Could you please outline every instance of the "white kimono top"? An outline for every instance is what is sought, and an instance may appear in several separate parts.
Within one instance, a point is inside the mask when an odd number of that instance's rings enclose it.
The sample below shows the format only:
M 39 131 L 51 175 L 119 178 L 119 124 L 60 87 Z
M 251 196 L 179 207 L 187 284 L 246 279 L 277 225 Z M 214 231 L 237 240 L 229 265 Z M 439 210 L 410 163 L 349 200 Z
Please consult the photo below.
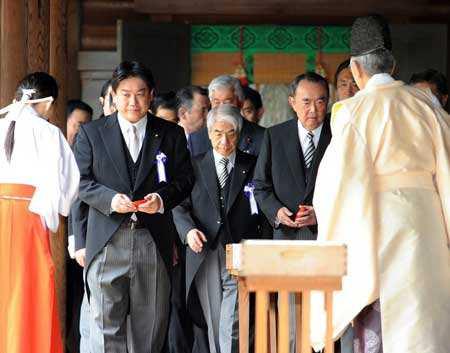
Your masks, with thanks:
M 23 107 L 16 107 L 3 118 L 0 118 L 0 183 L 8 183 L 33 185 L 36 189 L 29 206 L 30 211 L 41 216 L 46 225 L 52 232 L 56 232 L 59 224 L 59 214 L 65 216 L 69 214 L 71 204 L 78 194 L 79 172 L 74 156 L 60 129 L 40 117 L 30 105 Z M 12 119 L 16 120 L 14 137 L 15 141 L 11 161 L 7 162 L 4 146 L 7 132 Z M 18 116 L 17 115 L 17 108 L 23 108 Z
M 313 202 L 318 221 L 318 240 L 332 240 L 346 243 L 348 251 L 348 273 L 343 279 L 343 289 L 333 295 L 333 320 L 334 338 L 338 337 L 346 327 L 363 308 L 379 298 L 381 307 L 383 350 L 387 352 L 416 353 L 450 353 L 450 255 L 448 246 L 450 237 L 450 129 L 448 117 L 434 107 L 430 99 L 424 92 L 394 80 L 387 74 L 372 76 L 365 88 L 353 97 L 333 105 L 331 126 L 333 137 L 319 168 Z M 322 347 L 325 327 L 323 297 L 313 292 L 312 301 L 311 339 L 316 348 Z

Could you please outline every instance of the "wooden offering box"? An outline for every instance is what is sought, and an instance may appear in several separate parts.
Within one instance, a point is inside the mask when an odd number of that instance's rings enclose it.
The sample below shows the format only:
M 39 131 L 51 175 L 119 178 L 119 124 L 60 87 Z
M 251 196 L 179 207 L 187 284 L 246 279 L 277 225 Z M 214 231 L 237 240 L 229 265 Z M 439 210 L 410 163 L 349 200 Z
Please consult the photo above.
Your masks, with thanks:
M 346 245 L 331 242 L 272 240 L 249 240 L 241 243 L 227 245 L 226 251 L 227 269 L 238 278 L 239 288 L 239 329 L 240 353 L 248 353 L 249 313 L 249 292 L 256 292 L 255 349 L 256 353 L 289 353 L 289 293 L 295 295 L 296 327 L 296 347 L 297 353 L 311 353 L 310 334 L 310 290 L 316 290 L 325 292 L 325 306 L 327 314 L 327 323 L 325 353 L 333 353 L 332 326 L 332 292 L 341 289 L 341 281 L 346 272 Z M 278 320 L 276 320 L 276 301 L 269 301 L 270 293 L 278 293 Z

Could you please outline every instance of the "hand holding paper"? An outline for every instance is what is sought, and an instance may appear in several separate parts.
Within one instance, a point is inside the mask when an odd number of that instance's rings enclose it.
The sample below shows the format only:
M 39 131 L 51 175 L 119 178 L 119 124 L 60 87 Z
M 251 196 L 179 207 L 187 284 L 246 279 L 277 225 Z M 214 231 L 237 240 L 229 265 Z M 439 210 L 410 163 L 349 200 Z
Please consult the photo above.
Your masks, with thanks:
M 138 207 L 138 211 L 150 214 L 154 214 L 160 212 L 160 211 L 162 207 L 162 201 L 160 197 L 157 193 L 150 193 L 144 197 L 145 202 L 139 204 Z
M 125 213 L 134 212 L 136 211 L 136 207 L 126 194 L 116 194 L 113 198 L 111 202 L 111 208 L 114 212 L 121 213 Z
M 289 227 L 295 228 L 298 226 L 297 225 L 291 218 L 291 216 L 294 214 L 286 207 L 282 207 L 278 210 L 277 215 L 277 220 L 282 224 Z
M 317 222 L 314 209 L 312 206 L 300 205 L 299 204 L 299 209 L 295 216 L 295 223 L 296 223 L 298 227 L 303 227 L 317 224 Z

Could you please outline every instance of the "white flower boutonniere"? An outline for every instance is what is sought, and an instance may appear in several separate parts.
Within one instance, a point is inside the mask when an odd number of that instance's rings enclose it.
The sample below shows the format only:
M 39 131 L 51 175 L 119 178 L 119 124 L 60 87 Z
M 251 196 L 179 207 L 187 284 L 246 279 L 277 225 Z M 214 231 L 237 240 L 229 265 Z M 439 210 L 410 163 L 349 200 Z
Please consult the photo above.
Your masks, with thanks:
M 167 179 L 165 165 L 167 162 L 167 156 L 161 151 L 160 150 L 156 156 L 157 169 L 158 177 L 159 182 L 167 182 Z
M 244 193 L 249 200 L 250 204 L 251 215 L 255 215 L 258 214 L 258 208 L 254 195 L 254 184 L 251 182 L 249 182 L 244 188 Z

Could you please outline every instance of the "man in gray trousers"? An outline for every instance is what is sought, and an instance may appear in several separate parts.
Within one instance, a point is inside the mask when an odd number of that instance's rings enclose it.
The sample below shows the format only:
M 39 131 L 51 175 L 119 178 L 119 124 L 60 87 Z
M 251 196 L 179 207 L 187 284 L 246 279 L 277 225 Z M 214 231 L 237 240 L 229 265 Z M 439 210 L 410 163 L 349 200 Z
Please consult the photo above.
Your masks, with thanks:
M 244 238 L 261 238 L 264 216 L 259 211 L 253 196 L 252 185 L 253 172 L 256 162 L 256 157 L 236 149 L 242 126 L 242 120 L 239 109 L 230 105 L 224 104 L 210 110 L 207 120 L 207 127 L 212 149 L 194 158 L 193 165 L 196 182 L 189 198 L 173 210 L 175 223 L 183 243 L 187 245 L 186 256 L 186 292 L 189 312 L 197 325 L 207 327 L 210 353 L 237 353 L 238 347 L 237 304 L 237 282 L 228 272 L 225 265 L 225 244 L 238 243 Z
M 193 186 L 193 173 L 184 133 L 182 128 L 151 115 L 148 111 L 154 92 L 154 82 L 151 72 L 138 62 L 123 62 L 114 71 L 112 81 L 114 102 L 118 111 L 106 119 L 97 120 L 81 127 L 75 147 L 75 153 L 81 176 L 79 198 L 89 206 L 86 240 L 86 280 L 91 316 L 89 343 L 91 353 L 157 353 L 161 352 L 166 336 L 169 311 L 170 287 L 169 271 L 172 266 L 173 242 L 176 232 L 170 210 L 187 197 Z

